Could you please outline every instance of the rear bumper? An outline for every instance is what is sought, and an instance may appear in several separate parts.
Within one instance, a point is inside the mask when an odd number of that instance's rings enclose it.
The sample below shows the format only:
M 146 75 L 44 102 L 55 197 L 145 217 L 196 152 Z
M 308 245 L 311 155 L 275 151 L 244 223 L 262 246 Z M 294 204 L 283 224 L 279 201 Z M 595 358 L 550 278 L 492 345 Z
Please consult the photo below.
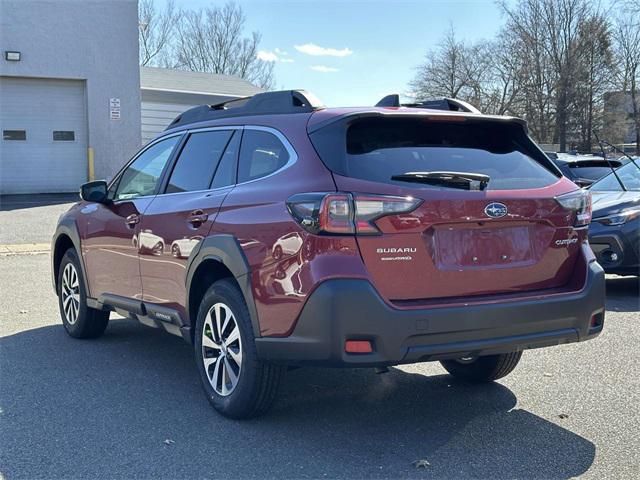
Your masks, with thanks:
M 260 359 L 290 364 L 305 364 L 331 366 L 380 366 L 419 362 L 466 356 L 481 356 L 588 340 L 597 336 L 602 330 L 604 319 L 605 279 L 603 270 L 595 261 L 588 264 L 586 283 L 582 290 L 574 293 L 540 296 L 509 302 L 440 308 L 401 310 L 387 305 L 367 280 L 341 279 L 328 280 L 320 284 L 308 300 L 291 335 L 287 337 L 262 337 L 255 340 Z M 366 354 L 348 354 L 344 352 L 345 340 L 371 340 L 375 352 Z M 596 326 L 590 326 L 591 319 L 596 314 Z

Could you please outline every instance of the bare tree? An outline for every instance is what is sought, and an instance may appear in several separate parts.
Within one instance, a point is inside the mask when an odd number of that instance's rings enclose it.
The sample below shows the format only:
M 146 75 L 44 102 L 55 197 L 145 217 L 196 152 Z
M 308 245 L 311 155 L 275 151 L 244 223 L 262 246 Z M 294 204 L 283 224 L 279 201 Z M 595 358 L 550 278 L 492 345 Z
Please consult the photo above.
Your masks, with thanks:
M 613 27 L 611 12 L 600 10 L 600 4 L 586 0 L 500 0 L 499 5 L 506 17 L 506 22 L 496 40 L 469 43 L 459 39 L 451 27 L 438 47 L 428 52 L 411 85 L 414 95 L 423 98 L 446 96 L 463 99 L 475 104 L 484 112 L 519 116 L 527 120 L 532 136 L 541 143 L 558 143 L 560 150 L 565 150 L 569 144 L 586 151 L 593 150 L 593 131 L 601 131 L 616 140 L 633 129 L 636 141 L 640 145 L 640 7 L 637 1 L 614 0 L 613 7 L 622 12 Z
M 254 32 L 248 37 L 244 36 L 245 16 L 240 6 L 230 2 L 221 7 L 209 7 L 195 11 L 184 12 L 182 19 L 177 29 L 177 39 L 175 47 L 175 67 L 195 71 L 234 75 L 248 80 L 264 88 L 271 88 L 273 81 L 273 62 L 267 62 L 257 58 L 258 48 L 261 38 L 259 33 Z
M 475 44 L 468 44 L 458 40 L 454 31 L 451 27 L 438 47 L 427 53 L 424 63 L 418 66 L 416 75 L 410 86 L 413 94 L 417 97 L 423 99 L 438 97 L 458 98 L 469 102 L 481 108 L 486 104 L 485 87 L 492 77 L 491 64 L 491 44 L 487 42 L 479 42 Z
M 640 155 L 640 91 L 640 37 L 640 13 L 634 14 L 632 9 L 620 16 L 614 29 L 615 49 L 615 61 L 617 65 L 617 87 L 621 90 L 623 104 L 629 95 L 631 102 L 631 118 L 635 131 L 636 153 Z
M 437 48 L 428 52 L 424 63 L 418 67 L 417 75 L 411 85 L 412 91 L 419 97 L 425 98 L 432 97 L 443 97 L 458 98 L 464 88 L 468 86 L 467 69 L 464 64 L 468 57 L 465 45 L 456 38 L 455 32 L 452 26 Z
M 554 102 L 554 140 L 559 143 L 561 152 L 566 150 L 569 107 L 572 101 L 575 74 L 577 67 L 577 49 L 579 44 L 580 26 L 591 14 L 591 5 L 584 0 L 519 0 L 514 6 L 502 0 L 500 4 L 501 8 L 508 18 L 508 26 L 535 55 L 534 67 L 538 75 L 544 72 L 545 82 L 551 82 Z
M 502 33 L 497 41 L 487 44 L 483 53 L 488 62 L 487 76 L 484 82 L 481 102 L 479 104 L 482 111 L 492 114 L 503 115 L 522 115 L 521 91 L 525 80 L 523 66 L 518 57 L 513 55 L 516 47 L 512 39 Z
M 139 61 L 142 66 L 148 65 L 163 66 L 167 63 L 170 54 L 169 50 L 174 39 L 176 29 L 181 17 L 181 12 L 176 9 L 173 0 L 169 0 L 163 10 L 157 10 L 153 0 L 139 0 L 138 8 L 139 24 Z
M 588 151 L 592 150 L 592 131 L 601 130 L 603 117 L 603 96 L 607 88 L 611 86 L 612 68 L 612 54 L 611 35 L 608 23 L 602 14 L 595 14 L 581 23 L 576 56 L 577 67 L 575 77 L 571 80 L 574 87 L 573 101 L 570 106 L 569 123 L 574 123 L 573 127 L 580 138 L 580 149 Z

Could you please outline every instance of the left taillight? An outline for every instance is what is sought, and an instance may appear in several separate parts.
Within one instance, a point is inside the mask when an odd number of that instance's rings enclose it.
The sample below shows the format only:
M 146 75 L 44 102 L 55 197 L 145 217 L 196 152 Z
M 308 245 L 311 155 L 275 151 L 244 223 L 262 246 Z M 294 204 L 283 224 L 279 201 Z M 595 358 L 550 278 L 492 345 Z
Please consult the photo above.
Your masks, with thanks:
M 562 207 L 575 212 L 575 216 L 574 227 L 580 227 L 585 226 L 590 223 L 592 215 L 592 201 L 590 192 L 583 190 L 578 190 L 573 192 L 572 192 L 555 197 L 556 200 Z
M 287 208 L 294 219 L 306 230 L 314 234 L 335 235 L 368 235 L 381 233 L 375 224 L 376 220 L 385 216 L 411 212 L 421 204 L 421 200 L 410 197 L 404 197 L 336 192 L 316 192 L 292 195 L 287 202 Z

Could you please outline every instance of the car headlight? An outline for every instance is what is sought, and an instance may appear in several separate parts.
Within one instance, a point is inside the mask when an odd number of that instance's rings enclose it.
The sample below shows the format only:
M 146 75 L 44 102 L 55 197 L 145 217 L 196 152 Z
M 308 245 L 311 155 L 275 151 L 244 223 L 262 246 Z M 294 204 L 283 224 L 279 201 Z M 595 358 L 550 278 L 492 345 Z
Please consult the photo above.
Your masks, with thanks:
M 616 225 L 621 225 L 631 220 L 640 216 L 640 208 L 634 208 L 632 209 L 624 210 L 620 212 L 613 215 L 597 218 L 593 220 L 605 225 L 615 226 Z

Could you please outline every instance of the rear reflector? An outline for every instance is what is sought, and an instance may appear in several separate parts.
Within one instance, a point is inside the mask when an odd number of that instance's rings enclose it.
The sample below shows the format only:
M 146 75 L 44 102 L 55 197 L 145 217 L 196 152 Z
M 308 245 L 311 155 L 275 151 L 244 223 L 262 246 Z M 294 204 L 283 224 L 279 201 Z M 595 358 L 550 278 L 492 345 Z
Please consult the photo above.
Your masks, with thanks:
M 596 314 L 592 315 L 590 322 L 590 328 L 596 328 L 601 326 L 603 322 L 604 318 L 604 314 L 601 312 Z
M 372 343 L 368 340 L 347 340 L 345 343 L 345 353 L 373 353 Z

